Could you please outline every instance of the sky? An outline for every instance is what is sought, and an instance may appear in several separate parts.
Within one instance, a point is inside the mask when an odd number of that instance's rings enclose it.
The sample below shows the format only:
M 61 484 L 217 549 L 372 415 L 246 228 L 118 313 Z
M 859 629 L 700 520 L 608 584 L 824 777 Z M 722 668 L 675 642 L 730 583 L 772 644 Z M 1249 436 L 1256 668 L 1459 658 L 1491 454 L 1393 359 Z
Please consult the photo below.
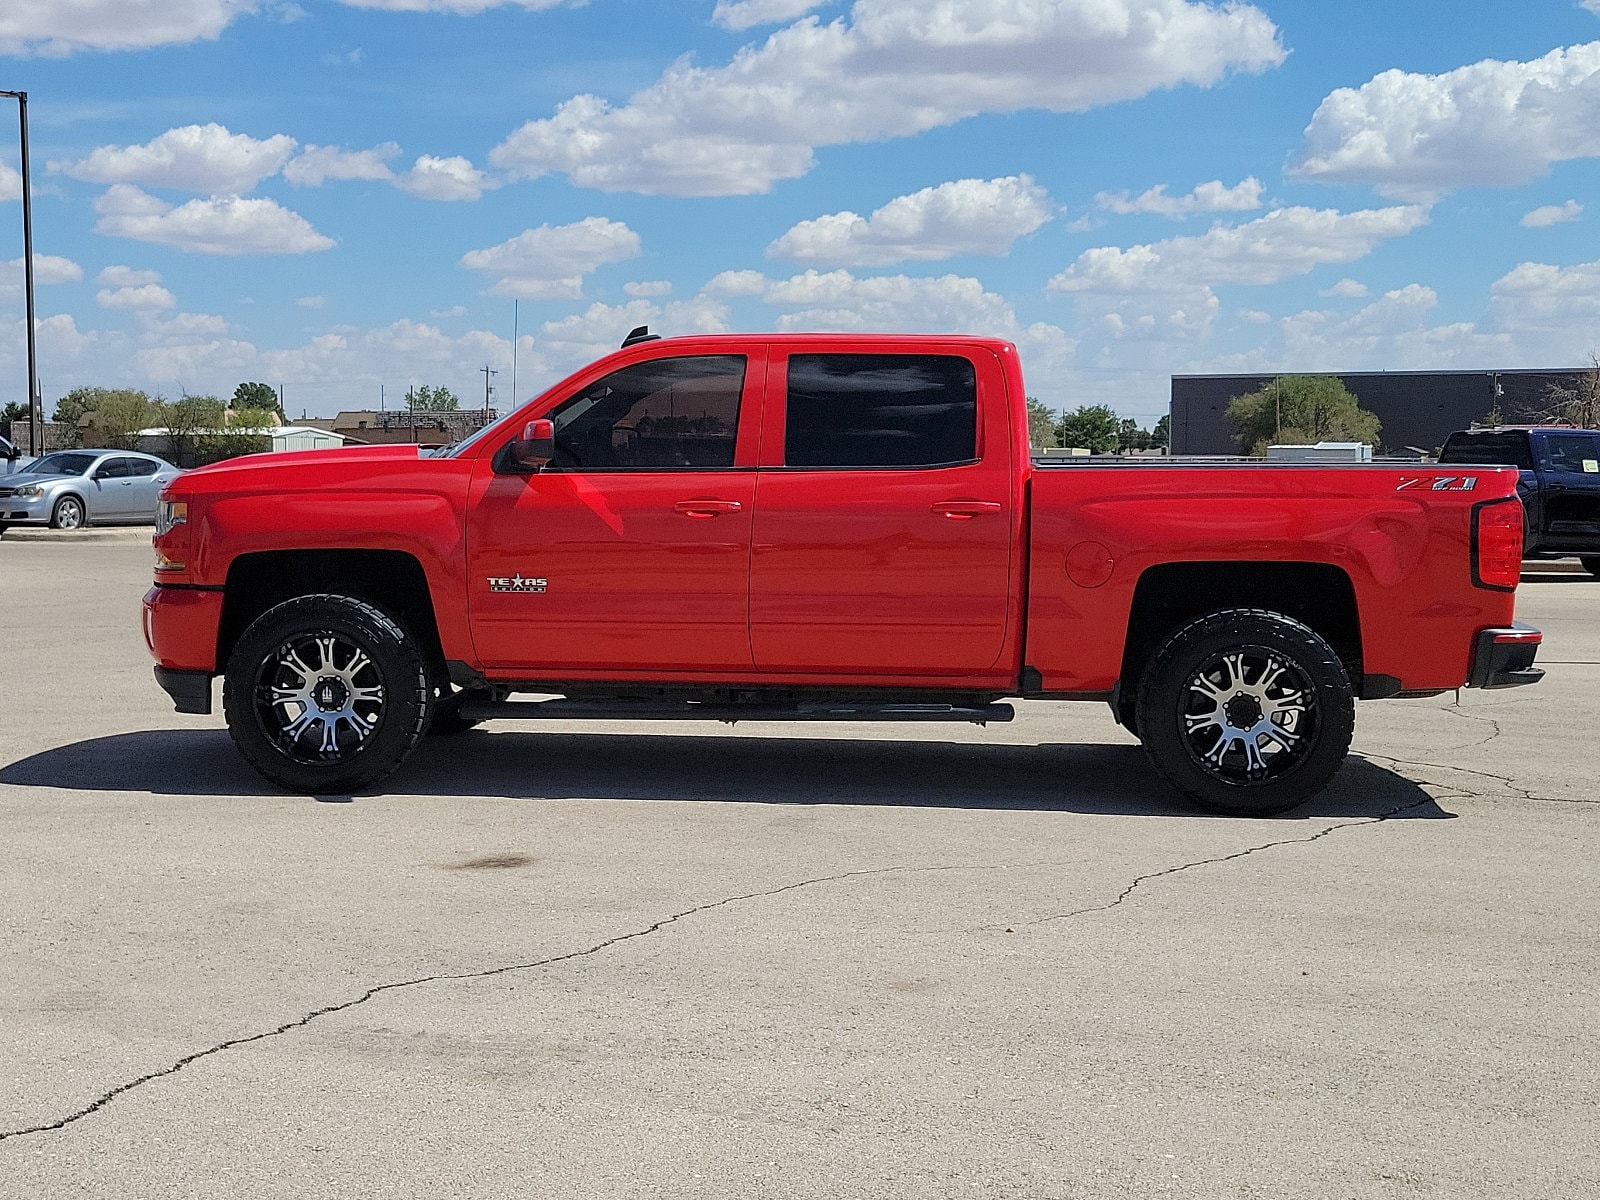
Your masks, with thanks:
M 289 416 L 402 403 L 409 385 L 448 385 L 470 406 L 526 401 L 646 324 L 661 334 L 843 330 L 1003 335 L 1020 345 L 1029 392 L 1057 409 L 1104 403 L 1148 427 L 1168 410 L 1171 374 L 1574 367 L 1600 345 L 1600 0 L 1253 0 L 857 0 L 140 0 L 4 0 L 0 5 L 0 89 L 28 92 L 40 380 L 46 413 L 73 386 L 229 396 L 246 379 L 280 387 Z M 15 101 L 0 99 L 0 402 L 26 398 L 20 160 Z

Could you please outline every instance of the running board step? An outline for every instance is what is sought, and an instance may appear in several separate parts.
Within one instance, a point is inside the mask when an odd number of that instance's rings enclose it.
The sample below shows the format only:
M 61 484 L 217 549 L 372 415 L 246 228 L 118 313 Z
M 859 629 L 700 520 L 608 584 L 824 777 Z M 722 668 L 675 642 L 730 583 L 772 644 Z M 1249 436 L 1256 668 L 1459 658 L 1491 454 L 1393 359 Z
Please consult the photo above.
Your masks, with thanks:
M 644 701 L 602 701 L 555 699 L 542 701 L 500 701 L 466 700 L 457 711 L 461 717 L 473 720 L 517 719 L 552 720 L 712 720 L 733 724 L 739 721 L 861 721 L 1002 723 L 1012 721 L 1015 712 L 1010 704 L 999 703 L 977 706 L 927 704 L 824 703 L 781 706 Z

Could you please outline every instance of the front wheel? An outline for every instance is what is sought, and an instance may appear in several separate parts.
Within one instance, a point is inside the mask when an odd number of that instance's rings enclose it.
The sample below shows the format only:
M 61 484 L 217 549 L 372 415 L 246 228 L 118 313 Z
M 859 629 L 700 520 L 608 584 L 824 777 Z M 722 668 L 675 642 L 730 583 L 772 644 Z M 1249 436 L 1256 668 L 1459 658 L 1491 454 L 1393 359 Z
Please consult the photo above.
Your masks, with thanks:
M 230 655 L 224 681 L 224 708 L 230 734 L 246 760 L 266 778 L 290 790 L 310 794 L 342 793 L 369 787 L 392 773 L 414 749 L 431 717 L 432 691 L 424 651 L 406 628 L 384 612 L 363 601 L 340 595 L 310 595 L 288 600 L 268 610 L 245 630 Z
M 1181 628 L 1157 651 L 1140 685 L 1137 706 L 1139 731 L 1154 766 L 1176 789 L 1204 809 L 1228 814 L 1266 816 L 1289 811 L 1323 789 L 1348 753 L 1354 725 L 1353 689 L 1343 664 L 1328 643 L 1305 624 L 1278 613 L 1235 608 L 1209 614 Z
M 1600 556 L 1580 556 L 1580 562 L 1585 569 L 1593 576 L 1600 578 Z
M 75 530 L 81 528 L 84 523 L 85 511 L 83 502 L 74 496 L 66 496 L 57 501 L 53 509 L 49 523 L 50 527 L 59 530 Z

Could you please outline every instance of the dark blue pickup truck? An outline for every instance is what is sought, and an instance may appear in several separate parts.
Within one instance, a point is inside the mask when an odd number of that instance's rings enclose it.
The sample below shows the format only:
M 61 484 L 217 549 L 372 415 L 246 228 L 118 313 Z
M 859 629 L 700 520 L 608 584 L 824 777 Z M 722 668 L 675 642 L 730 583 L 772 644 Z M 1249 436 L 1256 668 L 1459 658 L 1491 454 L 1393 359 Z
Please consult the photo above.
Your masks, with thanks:
M 1600 578 L 1600 431 L 1557 427 L 1496 427 L 1454 433 L 1446 440 L 1439 457 L 1440 464 L 1481 465 L 1495 464 L 1516 466 L 1520 473 L 1518 492 L 1525 509 L 1524 556 L 1531 558 L 1577 555 L 1590 573 Z

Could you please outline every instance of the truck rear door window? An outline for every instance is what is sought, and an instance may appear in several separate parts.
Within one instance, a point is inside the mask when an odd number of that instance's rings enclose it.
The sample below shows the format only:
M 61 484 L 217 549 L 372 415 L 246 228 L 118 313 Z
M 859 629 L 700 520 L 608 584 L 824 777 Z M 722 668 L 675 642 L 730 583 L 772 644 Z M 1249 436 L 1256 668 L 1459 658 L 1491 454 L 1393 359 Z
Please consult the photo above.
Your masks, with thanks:
M 1509 465 L 1524 470 L 1533 470 L 1533 465 L 1527 434 L 1522 432 L 1507 432 L 1494 434 L 1455 434 L 1448 439 L 1439 457 L 1439 462 L 1443 464 L 1488 465 Z
M 1600 436 L 1584 433 L 1547 435 L 1546 448 L 1551 468 L 1558 471 L 1578 473 L 1600 474 Z
M 949 466 L 976 460 L 977 415 L 976 374 L 972 363 L 960 356 L 899 354 L 804 354 L 790 357 L 787 378 L 785 464 L 792 467 L 832 468 Z
M 731 468 L 734 464 L 738 417 L 746 364 L 744 355 L 667 358 L 631 365 L 606 376 L 554 409 L 556 467 L 572 470 L 622 470 Z

